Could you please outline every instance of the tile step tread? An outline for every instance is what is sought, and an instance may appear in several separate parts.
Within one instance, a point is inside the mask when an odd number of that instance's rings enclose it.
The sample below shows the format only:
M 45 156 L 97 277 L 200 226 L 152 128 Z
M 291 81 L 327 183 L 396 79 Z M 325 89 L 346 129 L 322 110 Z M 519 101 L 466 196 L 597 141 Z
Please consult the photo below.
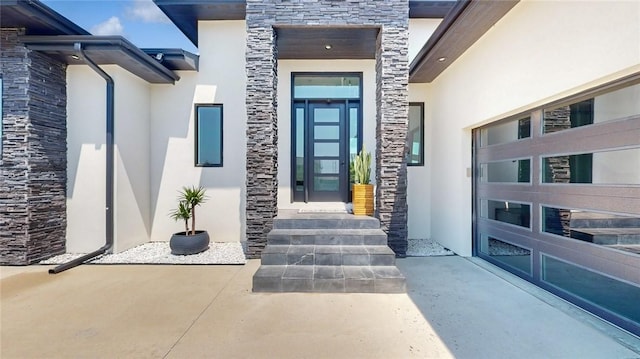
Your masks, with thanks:
M 395 265 L 396 256 L 392 249 L 385 245 L 267 245 L 261 256 L 261 265 L 283 265 L 306 266 L 322 265 L 339 266 L 391 266 Z
M 264 248 L 263 254 L 280 253 L 302 253 L 306 252 L 311 253 L 332 253 L 355 254 L 388 254 L 395 255 L 392 249 L 386 245 L 341 245 L 295 244 L 270 244 Z
M 326 228 L 322 229 L 304 228 L 274 228 L 269 232 L 275 234 L 286 234 L 309 235 L 327 234 L 332 235 L 373 235 L 386 234 L 382 229 L 378 228 Z
M 394 266 L 308 266 L 262 265 L 253 277 L 253 292 L 325 292 L 338 293 L 342 292 L 357 293 L 406 293 L 406 280 L 403 274 Z
M 335 216 L 319 217 L 316 215 L 305 216 L 301 215 L 294 218 L 286 218 L 274 217 L 273 229 L 333 229 L 337 228 L 348 229 L 380 229 L 380 223 L 378 219 L 372 217 L 340 216 Z

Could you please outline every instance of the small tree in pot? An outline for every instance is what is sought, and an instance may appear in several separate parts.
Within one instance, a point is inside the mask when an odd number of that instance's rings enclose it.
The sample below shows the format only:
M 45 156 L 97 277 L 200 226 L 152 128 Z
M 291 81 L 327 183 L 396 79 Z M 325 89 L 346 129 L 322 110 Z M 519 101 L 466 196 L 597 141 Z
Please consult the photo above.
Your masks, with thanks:
M 353 199 L 353 213 L 356 215 L 366 215 L 371 216 L 374 214 L 373 193 L 373 186 L 370 182 L 371 164 L 371 152 L 365 152 L 364 145 L 359 154 L 354 158 L 353 165 L 354 170 Z
M 183 220 L 185 225 L 185 231 L 173 234 L 170 240 L 171 254 L 184 255 L 199 253 L 207 249 L 209 244 L 209 236 L 207 232 L 203 230 L 196 230 L 195 213 L 195 208 L 206 201 L 205 188 L 193 186 L 191 187 L 183 187 L 178 198 L 178 207 L 171 212 L 170 216 L 176 221 Z M 191 231 L 189 228 L 189 219 L 191 219 Z

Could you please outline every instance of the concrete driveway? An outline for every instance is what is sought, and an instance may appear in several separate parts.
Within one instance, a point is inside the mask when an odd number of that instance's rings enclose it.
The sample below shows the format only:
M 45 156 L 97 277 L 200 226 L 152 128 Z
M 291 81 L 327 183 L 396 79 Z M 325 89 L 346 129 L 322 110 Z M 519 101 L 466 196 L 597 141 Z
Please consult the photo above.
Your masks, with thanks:
M 475 260 L 452 256 L 446 257 L 411 258 L 398 260 L 398 267 L 407 275 L 409 294 L 276 294 L 251 292 L 251 277 L 260 264 L 256 259 L 243 266 L 89 265 L 85 265 L 57 275 L 47 275 L 47 267 L 2 268 L 0 313 L 1 319 L 0 358 L 11 358 L 411 358 L 640 358 L 640 342 L 637 338 L 616 330 L 573 307 L 508 274 Z

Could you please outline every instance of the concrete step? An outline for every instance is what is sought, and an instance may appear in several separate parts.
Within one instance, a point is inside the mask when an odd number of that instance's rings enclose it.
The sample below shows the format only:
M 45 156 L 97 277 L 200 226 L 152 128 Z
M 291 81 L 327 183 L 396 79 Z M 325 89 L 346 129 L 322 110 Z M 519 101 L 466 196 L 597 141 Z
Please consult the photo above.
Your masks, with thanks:
M 406 280 L 403 274 L 394 266 L 324 266 L 320 265 L 306 266 L 284 265 L 262 265 L 253 277 L 253 292 L 324 292 L 335 293 L 339 292 L 356 293 L 406 293 Z
M 301 266 L 322 265 L 345 266 L 395 266 L 395 253 L 386 245 L 273 245 L 269 244 L 264 250 L 261 257 L 261 265 L 288 265 Z
M 295 245 L 299 244 L 308 245 L 387 245 L 387 236 L 385 232 L 380 229 L 343 229 L 334 228 L 330 229 L 274 229 L 267 235 L 267 245 Z
M 273 229 L 334 229 L 338 228 L 343 229 L 380 229 L 380 224 L 377 218 L 365 216 L 357 216 L 349 214 L 337 214 L 333 213 L 323 214 L 307 214 L 303 213 L 291 215 L 291 214 L 282 213 L 274 218 Z

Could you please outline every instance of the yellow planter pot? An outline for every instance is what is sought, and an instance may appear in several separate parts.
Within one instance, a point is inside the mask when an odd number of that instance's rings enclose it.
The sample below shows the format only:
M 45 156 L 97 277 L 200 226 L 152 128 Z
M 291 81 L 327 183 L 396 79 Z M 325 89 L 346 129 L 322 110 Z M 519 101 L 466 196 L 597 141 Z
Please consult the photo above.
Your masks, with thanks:
M 374 212 L 374 207 L 373 184 L 354 184 L 352 190 L 353 196 L 352 200 L 353 206 L 353 211 L 354 215 L 364 215 L 373 216 Z

